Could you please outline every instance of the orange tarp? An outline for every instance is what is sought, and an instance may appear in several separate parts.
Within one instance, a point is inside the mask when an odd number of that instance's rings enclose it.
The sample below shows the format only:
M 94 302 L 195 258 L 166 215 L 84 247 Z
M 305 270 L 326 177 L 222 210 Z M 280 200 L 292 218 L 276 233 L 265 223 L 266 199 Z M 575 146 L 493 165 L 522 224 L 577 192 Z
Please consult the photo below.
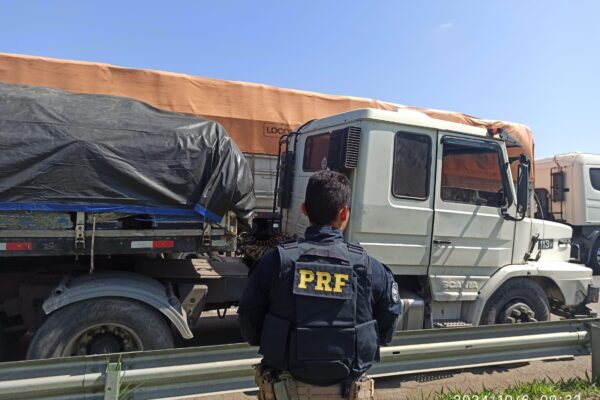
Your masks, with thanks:
M 73 92 L 117 95 L 138 99 L 161 109 L 202 116 L 219 122 L 225 127 L 242 151 L 276 155 L 278 138 L 306 121 L 358 108 L 372 108 L 395 110 L 404 106 L 371 99 L 345 96 L 340 96 L 280 88 L 266 85 L 206 78 L 166 72 L 118 67 L 112 65 L 0 53 L 0 82 L 51 87 Z M 524 125 L 481 119 L 460 113 L 408 107 L 422 112 L 434 118 L 478 126 L 503 128 L 523 145 L 523 149 L 512 149 L 508 152 L 514 155 L 525 151 L 533 161 L 533 140 L 530 129 Z

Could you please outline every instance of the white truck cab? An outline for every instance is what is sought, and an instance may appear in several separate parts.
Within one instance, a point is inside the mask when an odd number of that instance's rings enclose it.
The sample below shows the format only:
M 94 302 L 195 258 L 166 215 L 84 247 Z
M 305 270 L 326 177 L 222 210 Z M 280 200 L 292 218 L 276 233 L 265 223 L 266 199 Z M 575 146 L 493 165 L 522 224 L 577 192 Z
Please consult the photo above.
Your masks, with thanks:
M 535 217 L 548 220 L 561 222 L 570 225 L 573 229 L 574 255 L 596 272 L 600 274 L 600 155 L 585 153 L 567 153 L 536 160 L 536 197 L 538 201 L 538 210 Z
M 592 271 L 584 266 L 569 262 L 571 229 L 567 225 L 529 218 L 529 163 L 524 156 L 518 169 L 521 178 L 515 189 L 505 142 L 482 128 L 438 120 L 412 110 L 389 111 L 370 109 L 360 109 L 309 122 L 286 138 L 279 193 L 282 216 L 282 231 L 301 239 L 309 222 L 300 210 L 308 179 L 317 170 L 328 168 L 345 172 L 352 182 L 351 217 L 344 235 L 348 241 L 359 243 L 371 255 L 390 268 L 399 284 L 405 307 L 401 329 L 407 329 L 547 320 L 551 311 L 568 316 L 586 315 L 585 304 L 597 300 L 597 289 L 592 285 Z

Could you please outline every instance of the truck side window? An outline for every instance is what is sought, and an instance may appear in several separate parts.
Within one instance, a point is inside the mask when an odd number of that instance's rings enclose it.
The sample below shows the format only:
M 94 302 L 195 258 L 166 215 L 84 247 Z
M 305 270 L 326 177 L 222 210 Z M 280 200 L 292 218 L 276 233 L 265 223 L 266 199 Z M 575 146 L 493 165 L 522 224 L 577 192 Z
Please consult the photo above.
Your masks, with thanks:
M 535 188 L 535 198 L 537 206 L 537 210 L 534 215 L 535 219 L 554 220 L 554 217 L 551 211 L 550 202 L 550 195 L 548 190 L 544 188 Z
M 590 171 L 590 177 L 591 183 L 594 189 L 596 190 L 600 190 L 600 168 L 591 168 Z
M 500 150 L 487 146 L 471 145 L 449 142 L 443 144 L 441 195 L 441 199 L 445 201 L 501 208 L 506 202 L 506 196 L 501 168 Z
M 431 152 L 432 142 L 430 137 L 426 135 L 403 132 L 397 132 L 395 137 L 392 188 L 393 195 L 397 197 L 404 197 L 418 199 L 427 199 L 429 195 L 429 181 L 431 161 Z
M 303 162 L 303 171 L 310 172 L 321 170 L 327 168 L 327 159 L 329 150 L 330 132 L 307 137 L 305 144 Z

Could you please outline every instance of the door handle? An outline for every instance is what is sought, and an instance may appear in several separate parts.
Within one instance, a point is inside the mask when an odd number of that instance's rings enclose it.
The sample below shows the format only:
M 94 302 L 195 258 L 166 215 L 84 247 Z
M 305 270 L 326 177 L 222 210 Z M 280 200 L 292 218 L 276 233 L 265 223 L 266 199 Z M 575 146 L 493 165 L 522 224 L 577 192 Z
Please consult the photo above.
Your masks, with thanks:
M 450 245 L 453 243 L 449 240 L 442 240 L 434 239 L 433 242 L 434 244 L 441 245 Z

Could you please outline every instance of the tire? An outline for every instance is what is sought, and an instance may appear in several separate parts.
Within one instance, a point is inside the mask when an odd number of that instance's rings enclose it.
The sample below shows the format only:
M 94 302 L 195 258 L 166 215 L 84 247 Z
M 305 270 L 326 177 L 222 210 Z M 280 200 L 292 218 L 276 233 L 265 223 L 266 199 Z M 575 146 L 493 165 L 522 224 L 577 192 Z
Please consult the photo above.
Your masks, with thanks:
M 485 325 L 541 321 L 548 321 L 550 318 L 550 310 L 548 298 L 542 288 L 534 281 L 524 278 L 515 278 L 507 281 L 489 298 L 484 308 L 479 325 Z M 533 312 L 533 315 L 528 313 Z
M 594 275 L 599 275 L 600 273 L 600 257 L 599 253 L 600 249 L 600 239 L 598 239 L 594 244 L 591 249 L 590 254 L 590 258 L 588 263 L 588 267 L 592 268 Z
M 143 303 L 133 300 L 122 298 L 98 298 L 74 303 L 57 310 L 49 316 L 35 334 L 28 348 L 27 359 L 38 359 L 64 357 L 76 355 L 99 354 L 129 351 L 162 349 L 174 347 L 173 336 L 169 326 L 163 317 L 159 312 Z

